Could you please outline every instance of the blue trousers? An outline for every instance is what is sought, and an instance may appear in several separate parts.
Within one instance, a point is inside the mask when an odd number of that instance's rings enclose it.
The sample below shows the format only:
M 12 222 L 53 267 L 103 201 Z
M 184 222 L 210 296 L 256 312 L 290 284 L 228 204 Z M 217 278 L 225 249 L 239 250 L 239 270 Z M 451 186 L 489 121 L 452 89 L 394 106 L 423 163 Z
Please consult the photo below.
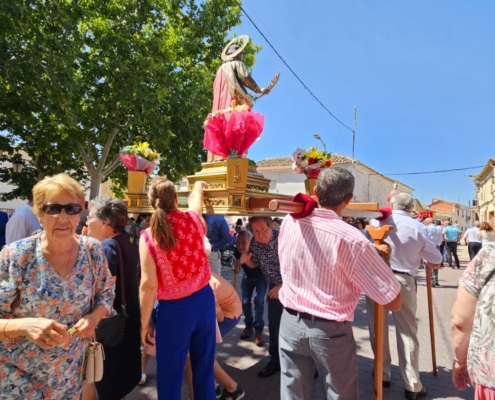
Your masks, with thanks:
M 244 275 L 241 285 L 242 299 L 242 307 L 245 318 L 245 325 L 247 328 L 254 327 L 256 333 L 262 333 L 264 326 L 263 314 L 264 312 L 264 300 L 267 290 L 267 282 L 264 276 L 257 278 L 251 278 Z M 256 288 L 256 293 L 254 299 L 254 303 L 255 315 L 253 320 L 252 304 L 251 299 Z
M 157 368 L 157 386 L 159 399 L 174 400 L 181 400 L 181 390 L 186 358 L 189 350 L 193 374 L 194 399 L 199 400 L 216 400 L 213 369 L 215 356 L 216 320 L 214 295 L 210 286 L 206 285 L 203 289 L 185 298 L 174 300 L 160 300 L 156 312 L 156 346 Z

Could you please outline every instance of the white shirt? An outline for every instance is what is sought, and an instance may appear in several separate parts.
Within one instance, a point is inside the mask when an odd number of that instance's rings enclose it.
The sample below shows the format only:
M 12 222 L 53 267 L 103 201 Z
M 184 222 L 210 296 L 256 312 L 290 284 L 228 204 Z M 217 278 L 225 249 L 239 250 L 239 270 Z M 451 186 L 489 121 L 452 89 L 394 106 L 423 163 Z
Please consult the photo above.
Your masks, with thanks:
M 386 225 L 390 225 L 394 228 L 388 232 L 388 236 L 384 241 L 391 246 L 391 256 L 390 265 L 393 270 L 401 272 L 405 272 L 412 275 L 416 274 L 422 259 L 434 264 L 440 264 L 442 261 L 442 256 L 437 247 L 436 243 L 432 242 L 428 237 L 426 226 L 412 218 L 408 212 L 399 210 L 393 210 L 391 216 L 385 220 L 379 222 L 379 226 Z M 377 221 L 373 221 L 375 226 Z
M 470 243 L 481 243 L 481 241 L 478 237 L 480 231 L 479 227 L 472 227 L 468 229 L 467 229 L 463 236 L 463 238 L 467 240 L 469 244 Z
M 30 236 L 37 230 L 41 228 L 37 218 L 32 210 L 32 208 L 29 204 L 25 204 L 24 206 L 15 211 L 11 218 L 9 220 L 6 227 L 6 245 L 19 240 L 26 238 Z
M 442 233 L 443 229 L 440 225 L 437 229 L 437 226 L 433 224 L 429 224 L 431 225 L 426 226 L 426 230 L 427 236 L 430 240 L 438 246 L 440 245 L 443 239 Z

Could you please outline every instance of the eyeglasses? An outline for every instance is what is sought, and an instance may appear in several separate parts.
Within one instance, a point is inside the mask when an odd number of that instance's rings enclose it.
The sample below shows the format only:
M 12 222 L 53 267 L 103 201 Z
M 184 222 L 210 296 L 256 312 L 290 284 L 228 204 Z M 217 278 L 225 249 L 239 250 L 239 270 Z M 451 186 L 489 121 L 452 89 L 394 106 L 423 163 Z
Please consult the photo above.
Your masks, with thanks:
M 45 213 L 49 215 L 56 215 L 61 213 L 62 209 L 64 209 L 67 214 L 70 215 L 74 215 L 79 214 L 82 210 L 82 206 L 78 204 L 69 204 L 63 205 L 59 204 L 45 203 L 41 208 L 41 210 Z

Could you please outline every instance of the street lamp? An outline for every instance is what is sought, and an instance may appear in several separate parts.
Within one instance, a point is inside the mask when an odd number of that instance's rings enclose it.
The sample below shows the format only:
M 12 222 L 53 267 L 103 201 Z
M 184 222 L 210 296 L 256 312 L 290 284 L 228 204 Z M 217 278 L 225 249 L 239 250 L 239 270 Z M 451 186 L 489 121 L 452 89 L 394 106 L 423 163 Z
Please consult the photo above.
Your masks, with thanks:
M 12 161 L 12 168 L 14 173 L 21 173 L 24 165 L 24 163 L 21 158 L 17 157 Z
M 315 134 L 313 135 L 315 139 L 320 140 L 323 145 L 325 153 L 326 151 L 326 145 L 323 141 L 320 135 L 319 134 Z

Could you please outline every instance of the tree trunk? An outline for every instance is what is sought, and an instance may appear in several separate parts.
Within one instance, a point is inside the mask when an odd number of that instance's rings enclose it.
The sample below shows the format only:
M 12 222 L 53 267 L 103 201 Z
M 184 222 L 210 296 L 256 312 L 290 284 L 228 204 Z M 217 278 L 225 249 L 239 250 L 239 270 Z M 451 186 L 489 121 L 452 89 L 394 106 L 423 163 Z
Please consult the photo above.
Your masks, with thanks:
M 96 170 L 91 173 L 90 196 L 90 200 L 94 199 L 94 198 L 99 196 L 100 192 L 100 188 L 103 177 L 103 174 L 99 171 Z

